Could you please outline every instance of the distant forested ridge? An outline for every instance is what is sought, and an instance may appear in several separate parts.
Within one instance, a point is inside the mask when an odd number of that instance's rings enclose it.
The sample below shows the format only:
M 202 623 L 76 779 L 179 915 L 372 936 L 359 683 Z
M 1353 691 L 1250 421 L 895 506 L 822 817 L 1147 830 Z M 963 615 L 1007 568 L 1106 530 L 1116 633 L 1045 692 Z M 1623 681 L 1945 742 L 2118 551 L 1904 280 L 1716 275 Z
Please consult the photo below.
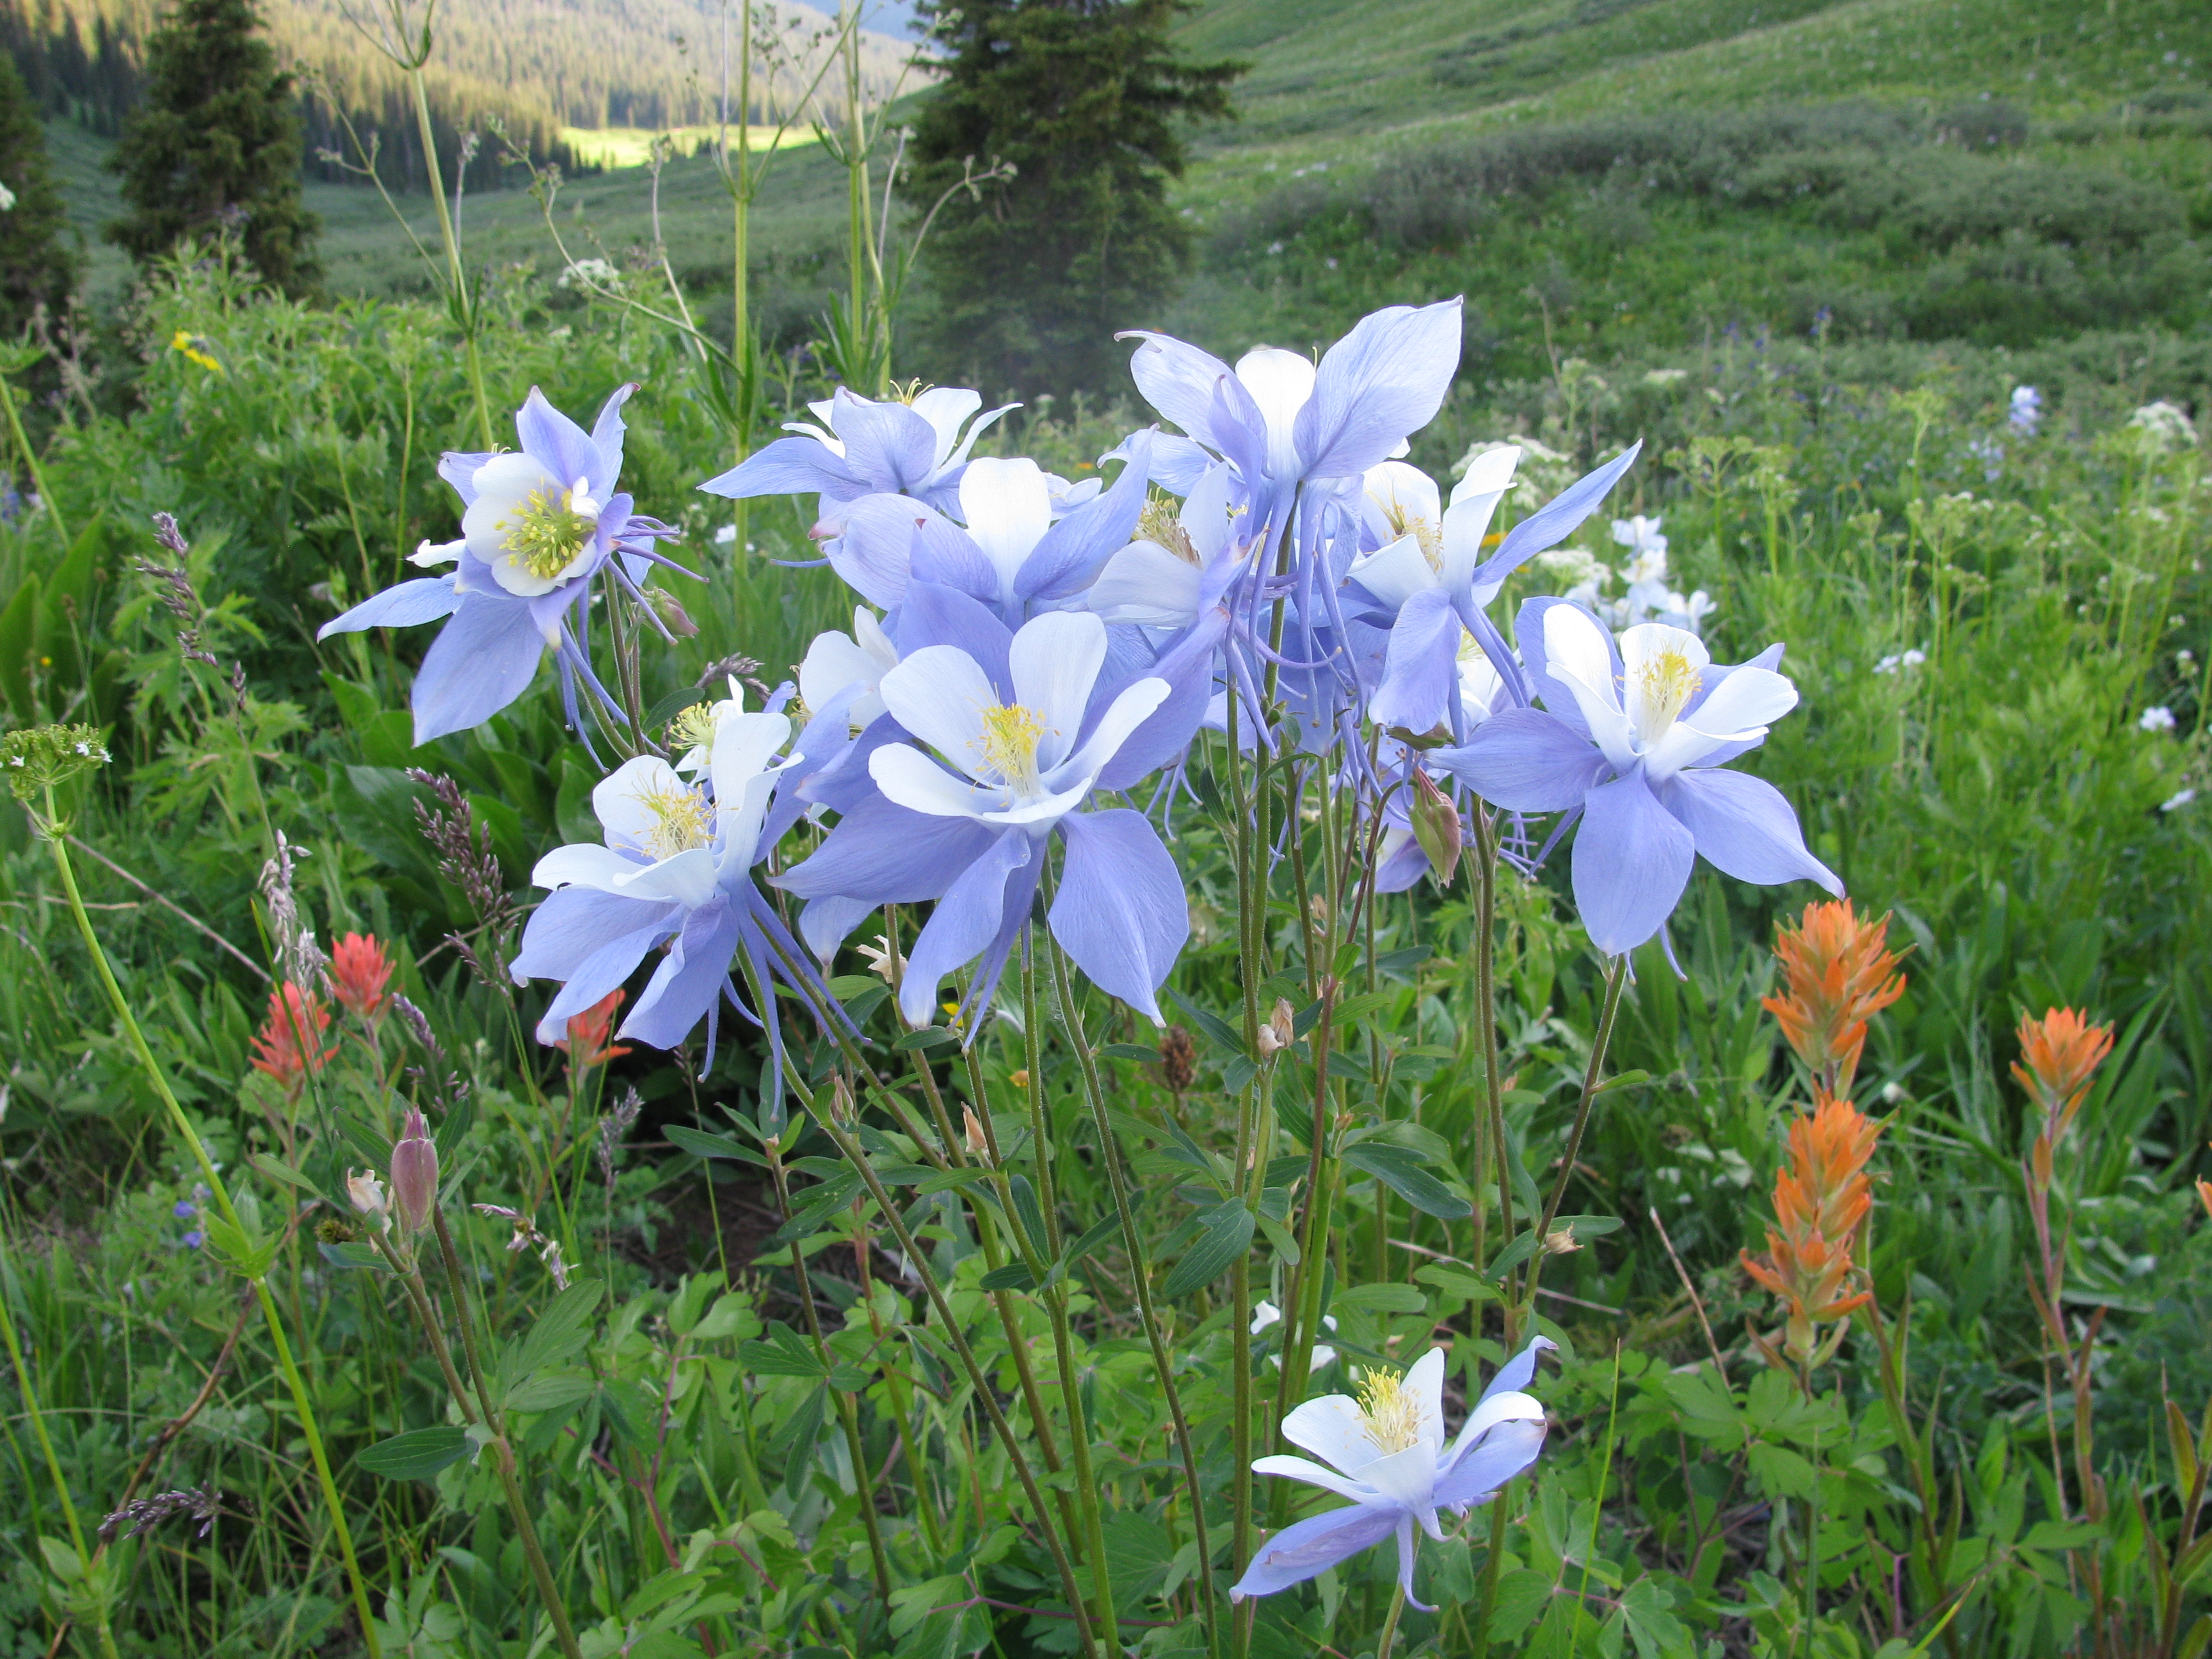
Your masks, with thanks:
M 658 127 L 713 122 L 736 90 L 736 15 L 720 0 L 469 0 L 441 7 L 435 16 L 436 50 L 427 72 L 439 145 L 450 169 L 461 133 L 495 118 L 537 158 L 576 166 L 560 134 L 562 127 Z M 141 94 L 144 45 L 159 12 L 156 0 L 0 0 L 0 40 L 15 58 L 33 98 L 48 116 L 68 115 L 96 132 L 114 136 Z M 364 137 L 378 133 L 387 181 L 419 182 L 422 169 L 416 121 L 400 73 L 366 40 L 336 0 L 262 0 L 277 52 L 326 88 L 337 109 L 311 95 L 306 111 L 308 150 L 346 148 L 337 110 L 349 116 Z M 756 4 L 757 30 L 778 43 L 757 59 L 751 116 L 767 121 L 798 106 L 823 51 L 829 20 L 804 7 Z M 863 77 L 880 94 L 898 81 L 914 52 L 909 44 L 863 31 Z M 487 138 L 470 173 L 472 185 L 495 183 L 500 170 L 499 147 Z

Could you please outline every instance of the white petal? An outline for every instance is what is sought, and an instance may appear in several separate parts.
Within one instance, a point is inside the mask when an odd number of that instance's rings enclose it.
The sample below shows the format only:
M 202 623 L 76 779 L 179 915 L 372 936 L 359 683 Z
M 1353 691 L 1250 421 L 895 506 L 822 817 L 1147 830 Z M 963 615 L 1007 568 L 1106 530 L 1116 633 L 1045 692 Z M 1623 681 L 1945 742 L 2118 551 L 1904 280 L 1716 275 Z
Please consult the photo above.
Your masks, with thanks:
M 1293 433 L 1296 416 L 1312 395 L 1316 370 L 1314 361 L 1297 352 L 1261 347 L 1249 353 L 1237 362 L 1235 374 L 1251 394 L 1265 421 L 1268 444 L 1268 471 L 1276 478 L 1295 477 L 1299 471 Z
M 551 889 L 572 884 L 606 891 L 621 891 L 620 883 L 645 867 L 638 860 L 605 846 L 590 843 L 571 843 L 555 848 L 538 860 L 531 875 L 533 885 Z
M 1544 651 L 1547 670 L 1569 687 L 1601 750 L 1617 768 L 1632 765 L 1636 754 L 1630 722 L 1621 706 L 1620 690 L 1613 678 L 1612 659 L 1603 632 L 1595 621 L 1573 605 L 1558 605 L 1544 611 Z
M 656 757 L 644 756 L 631 759 L 600 781 L 592 791 L 592 807 L 603 827 L 608 847 L 635 851 L 651 859 L 652 833 L 663 819 L 647 803 L 651 799 L 691 793 L 692 786 L 678 776 L 667 763 Z
M 869 772 L 885 797 L 899 805 L 933 817 L 981 817 L 985 813 L 1003 809 L 1009 799 L 1006 789 L 967 782 L 917 750 L 906 744 L 888 744 L 875 750 L 869 757 Z
M 1346 1395 L 1331 1395 L 1309 1400 L 1297 1406 L 1281 1420 L 1280 1431 L 1285 1438 L 1350 1474 L 1358 1475 L 1364 1466 L 1376 1462 L 1377 1450 L 1367 1432 L 1365 1419 L 1357 1401 Z
M 969 535 L 983 552 L 999 574 L 1001 600 L 1012 599 L 1014 576 L 1053 521 L 1047 478 L 1033 460 L 1024 458 L 1005 459 L 988 458 L 969 462 L 959 485 L 960 501 Z
M 854 617 L 854 626 L 853 637 L 860 648 L 866 652 L 884 670 L 895 666 L 899 659 L 897 650 L 884 631 L 875 614 L 865 606 L 856 606 Z
M 1793 683 L 1785 677 L 1767 670 L 1747 665 L 1733 668 L 1707 695 L 1703 703 L 1675 721 L 1647 756 L 1647 771 L 1655 781 L 1671 776 L 1725 745 L 1763 738 L 1771 721 L 1794 708 L 1798 699 Z
M 883 665 L 849 635 L 832 629 L 816 635 L 798 670 L 800 698 L 811 710 L 825 707 L 831 698 L 856 683 L 873 686 L 883 672 Z
M 1483 559 L 1485 538 L 1504 489 L 1468 494 L 1463 483 L 1442 520 L 1441 535 L 1446 580 L 1456 584 L 1469 580 Z M 1486 605 L 1496 596 L 1496 586 L 1486 592 L 1477 592 L 1476 603 Z
M 1255 1473 L 1296 1479 L 1326 1489 L 1358 1502 L 1373 1506 L 1378 1495 L 1375 1489 L 1361 1482 L 1340 1474 L 1307 1459 L 1285 1455 L 1274 1455 L 1256 1459 L 1252 1466 Z
M 1442 1391 L 1445 1369 L 1445 1352 L 1441 1348 L 1431 1348 L 1413 1364 L 1401 1382 L 1401 1389 L 1418 1407 L 1417 1430 L 1432 1460 L 1444 1443 Z
M 711 766 L 716 805 L 718 836 L 726 860 L 734 860 L 738 868 L 750 868 L 776 769 L 770 767 L 776 752 L 790 737 L 790 720 L 781 713 L 736 714 L 720 721 L 715 731 Z
M 1415 1512 L 1431 1509 L 1437 1468 L 1437 1448 L 1423 1442 L 1401 1451 L 1370 1462 L 1358 1471 L 1358 1479 L 1395 1505 Z
M 433 544 L 426 539 L 422 541 L 415 553 L 408 556 L 408 562 L 421 568 L 430 568 L 456 562 L 467 544 L 465 538 L 441 544 Z
M 1028 827 L 1033 830 L 1047 827 L 1079 805 L 1092 787 L 1096 773 L 1084 773 L 1076 776 L 1073 785 L 1055 793 L 1022 798 L 1008 797 L 1008 804 L 1001 809 L 977 814 L 982 822 L 1012 827 Z
M 1369 469 L 1364 478 L 1365 499 L 1384 523 L 1404 526 L 1417 518 L 1433 526 L 1441 520 L 1441 500 L 1437 486 L 1428 476 L 1402 461 L 1386 460 Z
M 1158 707 L 1172 690 L 1166 680 L 1151 677 L 1134 682 L 1120 692 L 1079 750 L 1042 779 L 1048 787 L 1064 788 L 1077 774 L 1096 776 L 1131 735 Z
M 1087 594 L 1091 612 L 1108 623 L 1179 629 L 1195 622 L 1202 579 L 1200 569 L 1151 541 L 1133 542 L 1112 555 Z
M 1452 505 L 1482 496 L 1501 495 L 1511 485 L 1522 452 L 1518 446 L 1506 446 L 1478 455 L 1453 490 Z
M 1036 714 L 1044 727 L 1037 745 L 1036 766 L 1040 773 L 1048 772 L 1067 753 L 1079 732 L 1107 648 L 1106 627 L 1097 617 L 1084 611 L 1054 611 L 1036 617 L 1014 635 L 1009 651 L 1009 668 L 1016 702 Z
M 1416 536 L 1408 534 L 1371 553 L 1355 559 L 1347 572 L 1347 579 L 1358 581 L 1382 603 L 1395 607 L 1401 605 L 1415 592 L 1440 585 L 1437 572 L 1431 567 Z
M 1229 500 L 1233 469 L 1224 462 L 1209 466 L 1185 499 L 1178 521 L 1203 562 L 1210 565 L 1227 550 L 1231 542 Z
M 610 890 L 635 898 L 672 900 L 694 908 L 708 902 L 717 889 L 716 860 L 712 850 L 703 847 L 684 851 L 631 875 Z
M 902 726 L 980 781 L 982 711 L 1000 705 L 999 695 L 980 666 L 965 653 L 952 646 L 931 646 L 916 652 L 884 675 L 878 690 L 888 710 Z
M 1270 1302 L 1263 1299 L 1254 1305 L 1253 1316 L 1249 1328 L 1252 1334 L 1258 1334 L 1280 1320 L 1280 1311 Z
M 981 398 L 976 392 L 965 388 L 931 387 L 915 396 L 909 405 L 930 424 L 936 435 L 934 465 L 942 468 L 957 443 L 961 423 L 981 407 Z

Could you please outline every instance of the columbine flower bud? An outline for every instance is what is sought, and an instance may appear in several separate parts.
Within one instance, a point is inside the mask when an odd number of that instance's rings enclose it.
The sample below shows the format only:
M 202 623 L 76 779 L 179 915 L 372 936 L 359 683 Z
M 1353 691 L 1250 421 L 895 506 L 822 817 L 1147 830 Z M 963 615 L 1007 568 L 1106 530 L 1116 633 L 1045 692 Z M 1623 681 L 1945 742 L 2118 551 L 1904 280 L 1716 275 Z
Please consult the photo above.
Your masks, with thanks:
M 393 1149 L 391 1169 L 392 1206 L 397 1212 L 403 1233 L 410 1236 L 428 1226 L 436 1204 L 439 1179 L 438 1155 L 420 1109 L 410 1109 L 404 1124 L 402 1137 Z
M 1291 1046 L 1295 1040 L 1294 1013 L 1287 1000 L 1279 999 L 1267 1022 L 1261 1027 L 1258 1036 L 1258 1045 L 1262 1056 L 1270 1056 Z
M 389 1227 L 389 1203 L 382 1185 L 372 1171 L 349 1171 L 346 1182 L 349 1198 L 355 1210 L 382 1231 Z
M 646 590 L 646 597 L 663 624 L 678 638 L 695 637 L 699 630 L 696 623 L 674 594 L 664 589 L 655 587 Z
M 1447 886 L 1454 877 L 1463 844 L 1462 823 L 1456 806 L 1425 770 L 1415 772 L 1417 793 L 1409 811 L 1413 834 L 1431 866 L 1431 873 L 1438 887 Z

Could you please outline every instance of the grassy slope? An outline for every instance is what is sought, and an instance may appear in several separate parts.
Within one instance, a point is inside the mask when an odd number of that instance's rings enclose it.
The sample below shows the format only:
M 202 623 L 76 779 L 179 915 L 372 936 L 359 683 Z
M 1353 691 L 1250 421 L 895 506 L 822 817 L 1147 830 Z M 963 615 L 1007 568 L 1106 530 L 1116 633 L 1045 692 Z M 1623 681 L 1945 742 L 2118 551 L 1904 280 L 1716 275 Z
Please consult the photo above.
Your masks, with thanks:
M 2212 69 L 2212 9 L 2194 0 L 2124 0 L 2087 8 L 2063 0 L 1379 0 L 1348 8 L 1333 0 L 1212 0 L 1183 26 L 1182 41 L 1192 55 L 1248 60 L 1241 121 L 1203 134 L 1181 196 L 1201 218 L 1273 185 L 1290 167 L 1357 164 L 1399 145 L 1437 141 L 1507 123 L 1565 118 L 1624 109 L 1735 106 L 1769 100 L 1926 99 L 1945 105 L 1986 94 L 2021 101 L 2045 114 L 2112 106 L 2162 85 L 2201 84 Z M 770 306 L 805 313 L 819 303 L 818 259 L 842 235 L 842 185 L 824 157 L 801 150 L 782 157 L 755 220 Z M 420 269 L 373 191 L 319 185 L 308 195 L 325 222 L 325 259 L 335 292 L 377 293 L 421 288 Z M 720 285 L 728 248 L 728 201 L 708 161 L 676 162 L 661 181 L 661 231 L 677 269 L 702 288 Z M 575 254 L 620 251 L 650 237 L 648 177 L 634 169 L 574 182 L 562 191 L 558 214 Z M 471 263 L 556 267 L 559 259 L 526 193 L 512 191 L 471 199 L 465 219 Z M 97 243 L 97 225 L 112 211 L 112 182 L 97 166 L 104 144 L 61 125 L 49 130 L 74 218 L 95 247 L 95 291 L 118 292 L 128 267 Z M 427 202 L 404 203 L 426 240 L 432 232 Z

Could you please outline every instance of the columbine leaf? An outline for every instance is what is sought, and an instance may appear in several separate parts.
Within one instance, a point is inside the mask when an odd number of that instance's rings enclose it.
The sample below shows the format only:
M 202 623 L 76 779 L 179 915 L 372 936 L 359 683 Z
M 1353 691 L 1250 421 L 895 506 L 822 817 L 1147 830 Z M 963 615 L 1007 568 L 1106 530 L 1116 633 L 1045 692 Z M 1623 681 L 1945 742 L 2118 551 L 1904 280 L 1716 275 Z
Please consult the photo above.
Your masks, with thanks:
M 1348 1148 L 1342 1156 L 1345 1164 L 1374 1176 L 1419 1211 L 1443 1218 L 1464 1218 L 1474 1212 L 1470 1201 L 1455 1194 L 1427 1171 L 1419 1155 L 1407 1148 L 1370 1142 Z
M 1241 1200 L 1235 1200 L 1200 1213 L 1199 1237 L 1168 1278 L 1162 1290 L 1170 1299 L 1184 1295 L 1213 1280 L 1249 1249 L 1256 1225 L 1255 1218 Z

